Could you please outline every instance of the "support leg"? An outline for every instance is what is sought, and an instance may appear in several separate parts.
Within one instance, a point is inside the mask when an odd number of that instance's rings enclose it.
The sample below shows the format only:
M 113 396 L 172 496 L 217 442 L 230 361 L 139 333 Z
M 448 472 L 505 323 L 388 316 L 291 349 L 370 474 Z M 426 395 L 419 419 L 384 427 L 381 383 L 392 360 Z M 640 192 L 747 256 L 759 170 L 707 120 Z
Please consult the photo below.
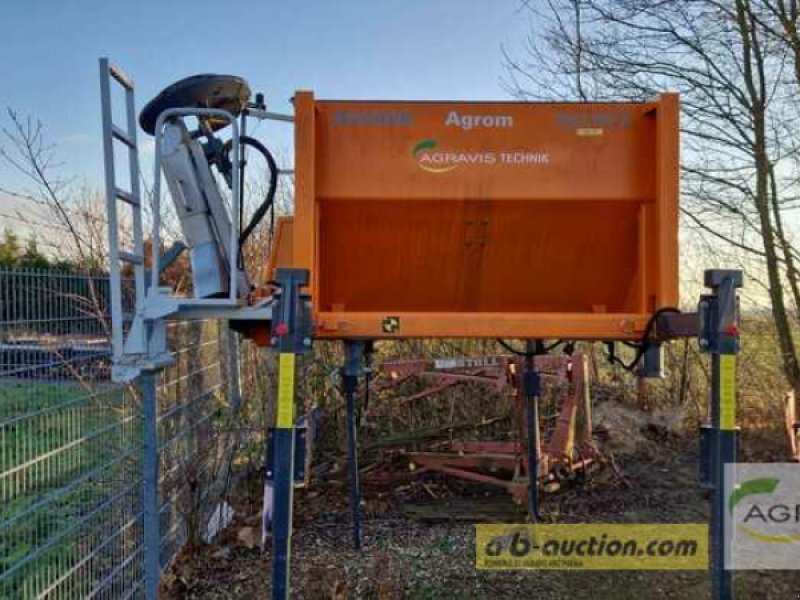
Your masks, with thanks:
M 719 399 L 718 395 L 719 357 L 716 353 L 712 357 L 712 373 L 710 403 L 711 428 L 709 441 L 711 486 L 710 502 L 711 516 L 709 533 L 710 537 L 710 563 L 712 594 L 713 600 L 721 600 L 730 597 L 730 589 L 725 595 L 725 588 L 730 588 L 726 583 L 727 576 L 724 567 L 724 468 L 722 462 L 719 423 Z
M 732 360 L 732 356 L 712 354 L 712 385 L 711 400 L 712 436 L 711 450 L 714 454 L 712 463 L 713 481 L 711 514 L 712 590 L 712 597 L 716 600 L 730 600 L 733 596 L 732 571 L 726 568 L 729 540 L 725 535 L 727 511 L 726 504 L 726 492 L 728 485 L 726 478 L 725 465 L 735 463 L 737 454 L 736 443 L 736 433 L 733 427 L 726 426 L 725 417 L 722 413 L 723 397 L 723 371 L 730 367 L 724 367 L 722 362 Z
M 280 353 L 278 402 L 274 442 L 275 467 L 274 476 L 274 517 L 272 525 L 273 541 L 273 555 L 272 559 L 273 577 L 273 600 L 285 600 L 289 595 L 289 583 L 291 548 L 293 491 L 294 455 L 294 397 L 295 375 L 295 355 L 291 353 Z
M 342 371 L 343 386 L 345 395 L 347 416 L 348 469 L 353 530 L 353 544 L 356 549 L 361 549 L 361 513 L 360 509 L 361 499 L 357 450 L 357 424 L 356 393 L 358 377 L 363 371 L 362 361 L 363 351 L 363 346 L 361 342 L 353 341 L 346 341 L 345 346 L 345 365 Z
M 279 376 L 274 438 L 274 503 L 272 568 L 273 572 L 273 600 L 286 600 L 289 596 L 290 588 L 289 579 L 290 575 L 294 465 L 296 354 L 310 352 L 310 324 L 307 307 L 308 297 L 301 294 L 301 289 L 308 285 L 308 271 L 300 269 L 287 269 L 279 268 L 275 274 L 279 291 L 274 309 L 271 333 L 273 349 L 279 352 Z
M 713 293 L 701 298 L 700 311 L 702 323 L 699 343 L 702 350 L 711 354 L 710 435 L 709 451 L 711 455 L 709 463 L 712 490 L 711 499 L 710 552 L 712 595 L 713 600 L 730 600 L 734 596 L 732 573 L 728 566 L 730 540 L 726 534 L 726 520 L 728 516 L 725 499 L 727 487 L 725 465 L 736 463 L 736 416 L 735 375 L 736 355 L 739 349 L 739 321 L 736 290 L 743 285 L 741 271 L 712 270 L 705 273 L 705 285 L 711 288 Z
M 529 493 L 529 517 L 535 521 L 540 518 L 538 495 L 538 473 L 539 443 L 539 426 L 538 399 L 540 391 L 540 377 L 534 366 L 535 342 L 529 339 L 526 346 L 525 367 L 523 383 L 525 398 L 527 434 L 528 441 L 527 448 L 527 456 L 529 483 L 528 487 Z

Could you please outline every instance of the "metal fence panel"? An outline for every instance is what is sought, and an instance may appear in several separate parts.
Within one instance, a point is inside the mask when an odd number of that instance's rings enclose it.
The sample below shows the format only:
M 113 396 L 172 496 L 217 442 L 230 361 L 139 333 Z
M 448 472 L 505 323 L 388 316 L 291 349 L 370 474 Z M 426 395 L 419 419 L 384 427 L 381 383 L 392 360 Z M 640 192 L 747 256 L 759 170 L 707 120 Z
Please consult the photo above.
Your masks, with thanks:
M 107 275 L 1 268 L 0 273 L 0 541 L 0 598 L 134 598 L 143 596 L 142 413 L 141 396 L 135 388 L 111 383 L 108 314 L 109 285 Z M 227 328 L 215 322 L 191 322 L 171 325 L 169 334 L 176 364 L 159 374 L 157 404 L 159 463 L 161 562 L 165 566 L 186 542 L 202 539 L 209 519 L 223 495 L 232 450 L 240 439 L 231 421 L 231 368 L 237 368 L 238 352 L 232 357 Z M 245 371 L 241 376 L 248 382 L 255 376 Z M 247 360 L 244 369 L 255 367 L 254 360 Z

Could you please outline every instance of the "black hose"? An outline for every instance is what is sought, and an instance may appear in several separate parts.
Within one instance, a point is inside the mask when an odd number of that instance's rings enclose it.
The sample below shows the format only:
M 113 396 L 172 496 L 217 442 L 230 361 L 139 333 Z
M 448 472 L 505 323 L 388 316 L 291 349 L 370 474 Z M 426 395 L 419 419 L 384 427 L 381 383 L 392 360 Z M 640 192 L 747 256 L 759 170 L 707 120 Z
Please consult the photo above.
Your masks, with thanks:
M 264 199 L 255 211 L 246 227 L 241 232 L 239 238 L 239 243 L 240 249 L 256 228 L 273 205 L 277 188 L 278 170 L 277 164 L 273 156 L 267 148 L 257 139 L 247 136 L 239 136 L 240 144 L 250 146 L 257 150 L 266 160 L 270 173 L 269 185 L 267 193 Z M 224 150 L 227 154 L 230 152 L 232 145 L 232 140 L 228 140 L 225 145 Z
M 641 340 L 638 344 L 629 342 L 625 342 L 628 346 L 636 349 L 636 354 L 634 358 L 630 363 L 626 363 L 616 355 L 614 347 L 614 342 L 606 342 L 607 352 L 607 356 L 610 363 L 618 365 L 628 371 L 633 371 L 644 355 L 659 316 L 666 313 L 680 313 L 680 310 L 674 307 L 665 307 L 655 311 L 650 317 L 643 333 Z

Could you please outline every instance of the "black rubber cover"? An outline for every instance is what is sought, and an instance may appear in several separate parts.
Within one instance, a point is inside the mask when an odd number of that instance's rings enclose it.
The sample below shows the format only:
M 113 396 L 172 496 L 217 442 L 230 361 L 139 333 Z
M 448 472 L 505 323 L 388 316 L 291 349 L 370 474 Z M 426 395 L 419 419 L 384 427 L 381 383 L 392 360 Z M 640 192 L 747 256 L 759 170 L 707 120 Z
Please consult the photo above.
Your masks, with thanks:
M 202 74 L 189 77 L 176 82 L 164 89 L 144 107 L 140 114 L 139 123 L 143 130 L 150 135 L 154 135 L 157 118 L 165 109 L 184 107 L 217 108 L 227 110 L 235 116 L 239 115 L 249 100 L 251 93 L 248 83 L 240 77 L 230 75 Z M 229 124 L 225 120 L 210 119 L 206 121 L 213 130 L 217 130 Z

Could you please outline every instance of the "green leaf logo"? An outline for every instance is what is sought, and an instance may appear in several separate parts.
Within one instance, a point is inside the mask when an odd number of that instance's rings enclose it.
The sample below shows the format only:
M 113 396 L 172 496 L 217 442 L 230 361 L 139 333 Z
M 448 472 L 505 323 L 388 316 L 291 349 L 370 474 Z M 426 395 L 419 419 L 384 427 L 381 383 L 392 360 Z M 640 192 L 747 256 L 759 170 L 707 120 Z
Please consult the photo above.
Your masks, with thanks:
M 776 489 L 780 482 L 777 478 L 762 478 L 749 480 L 743 483 L 735 490 L 731 494 L 728 501 L 728 508 L 731 515 L 736 505 L 747 496 L 757 494 L 772 493 Z
M 432 166 L 428 164 L 424 164 L 421 159 L 422 156 L 426 151 L 435 150 L 437 146 L 436 140 L 432 139 L 424 139 L 417 143 L 412 150 L 412 155 L 416 160 L 419 167 L 427 172 L 436 173 L 445 173 L 453 170 L 459 165 L 452 165 L 440 167 Z
M 437 144 L 435 140 L 431 139 L 425 139 L 416 144 L 413 149 L 412 153 L 415 157 L 421 152 L 425 150 L 431 150 L 436 148 Z

